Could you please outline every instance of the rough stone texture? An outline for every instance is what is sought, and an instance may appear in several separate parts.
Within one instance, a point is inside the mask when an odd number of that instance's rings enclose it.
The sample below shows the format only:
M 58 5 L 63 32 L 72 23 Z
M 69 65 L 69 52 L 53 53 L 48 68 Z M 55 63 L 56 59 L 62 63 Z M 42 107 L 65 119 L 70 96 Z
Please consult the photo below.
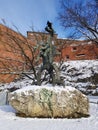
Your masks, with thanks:
M 46 118 L 52 117 L 56 118 L 58 117 L 63 118 L 68 117 L 66 118 L 70 118 L 87 117 L 89 114 L 89 103 L 88 98 L 79 91 L 77 89 L 70 87 L 61 88 L 57 87 L 42 87 L 34 86 L 27 89 L 17 90 L 9 95 L 9 101 L 12 106 L 16 109 L 18 114 L 21 116 L 21 115 L 25 115 L 25 117 L 42 117 Z

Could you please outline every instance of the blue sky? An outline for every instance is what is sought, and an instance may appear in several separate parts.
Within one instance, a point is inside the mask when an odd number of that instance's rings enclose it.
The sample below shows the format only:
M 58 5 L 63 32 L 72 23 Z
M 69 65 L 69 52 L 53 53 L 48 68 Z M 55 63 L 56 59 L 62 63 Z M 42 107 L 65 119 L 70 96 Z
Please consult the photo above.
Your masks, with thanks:
M 66 36 L 62 27 L 60 26 L 58 20 L 57 22 L 57 17 L 60 6 L 59 4 L 59 0 L 0 0 L 0 21 L 5 20 L 7 25 L 12 28 L 14 28 L 13 25 L 17 26 L 17 27 L 23 35 L 26 35 L 26 31 L 31 31 L 31 29 L 32 25 L 35 31 L 40 31 L 44 30 L 45 25 L 46 27 L 47 20 L 50 20 L 53 24 L 54 29 L 60 38 L 61 37 L 66 37 Z

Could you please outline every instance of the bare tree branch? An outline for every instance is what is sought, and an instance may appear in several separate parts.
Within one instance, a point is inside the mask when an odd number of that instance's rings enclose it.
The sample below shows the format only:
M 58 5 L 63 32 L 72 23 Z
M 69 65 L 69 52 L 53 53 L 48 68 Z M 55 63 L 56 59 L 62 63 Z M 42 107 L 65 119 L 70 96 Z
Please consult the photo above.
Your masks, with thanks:
M 74 31 L 74 33 L 73 37 L 76 38 L 80 38 L 85 36 L 86 39 L 90 39 L 91 40 L 95 43 L 98 44 L 98 5 L 95 0 L 92 1 L 92 2 L 88 0 L 86 1 L 80 0 L 77 2 L 76 0 L 75 2 L 71 0 L 69 1 L 70 0 L 63 1 L 65 0 L 61 0 L 60 3 L 61 3 L 61 7 L 62 7 L 58 18 L 61 24 L 65 29 L 65 32 L 67 28 L 70 28 L 70 31 L 71 29 L 73 34 Z M 72 37 L 72 33 L 71 35 Z

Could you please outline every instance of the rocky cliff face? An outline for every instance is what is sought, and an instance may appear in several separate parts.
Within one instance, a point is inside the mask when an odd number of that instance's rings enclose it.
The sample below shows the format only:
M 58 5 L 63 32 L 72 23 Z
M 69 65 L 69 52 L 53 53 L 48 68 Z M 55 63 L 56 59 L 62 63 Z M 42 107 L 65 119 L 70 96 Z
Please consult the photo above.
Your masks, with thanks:
M 35 86 L 31 86 L 31 87 L 23 89 L 18 90 L 14 91 L 16 92 L 10 93 L 9 100 L 10 104 L 17 110 L 18 115 L 23 115 L 27 117 L 41 117 L 48 118 L 52 117 L 57 118 L 57 117 L 64 118 L 64 117 L 71 118 L 75 118 L 87 116 L 89 115 L 89 102 L 86 96 L 81 93 L 81 92 L 74 88 L 70 87 L 61 88 L 59 87 L 48 87 L 42 86 L 44 87 Z

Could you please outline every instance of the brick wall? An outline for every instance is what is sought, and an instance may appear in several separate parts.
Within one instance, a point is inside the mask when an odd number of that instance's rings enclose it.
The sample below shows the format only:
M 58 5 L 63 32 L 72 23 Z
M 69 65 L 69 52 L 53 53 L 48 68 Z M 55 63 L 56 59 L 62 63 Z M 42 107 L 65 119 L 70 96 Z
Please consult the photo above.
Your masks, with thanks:
M 15 71 L 13 70 L 20 71 L 25 67 L 25 69 L 28 69 L 24 66 L 26 66 L 23 61 L 25 60 L 25 59 L 19 46 L 21 46 L 21 47 L 28 57 L 31 57 L 32 56 L 31 52 L 29 48 L 29 44 L 30 45 L 33 47 L 35 43 L 30 41 L 30 40 L 26 38 L 28 37 L 25 37 L 19 33 L 16 32 L 9 28 L 4 26 L 5 25 L 0 25 L 0 73 L 4 72 L 6 73 L 11 71 L 12 74 Z M 19 77 L 18 75 L 6 74 L 0 74 L 0 82 L 10 82 L 14 80 L 15 78 Z
M 63 55 L 62 57 L 66 60 L 89 60 L 98 59 L 98 49 L 95 44 L 91 43 L 93 42 L 86 41 L 82 41 L 77 44 L 73 44 L 73 43 L 70 45 L 65 47 L 65 49 L 64 47 L 62 51 Z
M 80 40 L 75 40 L 61 39 L 57 38 L 57 34 L 55 34 L 53 40 L 54 40 L 54 44 L 58 51 L 62 53 L 61 54 L 62 59 L 66 60 L 64 61 L 69 60 L 89 60 L 98 59 L 98 48 L 94 43 L 93 45 L 92 41 L 86 40 L 78 41 Z M 46 42 L 48 38 L 49 34 L 45 33 L 33 32 L 29 32 L 28 31 L 27 36 L 31 41 L 35 41 L 34 40 L 36 36 L 39 40 L 40 39 L 39 41 L 44 41 Z M 44 38 L 44 40 L 41 39 L 43 34 Z M 57 59 L 59 60 L 60 59 L 57 55 Z
M 49 34 L 40 32 L 27 32 L 27 37 L 25 37 L 19 33 L 16 32 L 9 28 L 4 26 L 5 25 L 0 25 L 0 72 L 1 72 L 7 67 L 11 69 L 12 66 L 12 70 L 10 71 L 13 71 L 13 67 L 18 69 L 24 66 L 23 65 L 23 64 L 19 62 L 17 62 L 17 59 L 22 61 L 23 60 L 22 54 L 19 53 L 19 49 L 16 43 L 16 42 L 21 43 L 21 47 L 24 48 L 25 51 L 28 56 L 28 57 L 32 58 L 32 55 L 30 50 L 26 43 L 29 43 L 30 46 L 33 47 L 39 42 L 46 42 L 48 39 Z M 55 59 L 56 61 L 60 61 L 62 59 L 66 61 L 69 60 L 89 60 L 98 59 L 98 47 L 90 41 L 80 41 L 76 40 L 60 39 L 57 36 L 57 34 L 55 34 L 53 39 L 54 43 L 54 44 L 56 48 L 61 54 L 56 56 Z M 0 82 L 10 82 L 14 80 L 14 79 L 18 77 L 17 75 L 4 74 L 0 74 Z M 3 58 L 8 59 L 6 58 L 13 59 L 13 60 L 14 61 L 10 60 L 7 62 L 8 61 Z M 1 60 L 2 61 L 7 64 L 6 65 L 2 64 Z M 36 56 L 38 53 L 38 52 L 34 55 Z M 14 48 L 10 47 L 13 46 Z

